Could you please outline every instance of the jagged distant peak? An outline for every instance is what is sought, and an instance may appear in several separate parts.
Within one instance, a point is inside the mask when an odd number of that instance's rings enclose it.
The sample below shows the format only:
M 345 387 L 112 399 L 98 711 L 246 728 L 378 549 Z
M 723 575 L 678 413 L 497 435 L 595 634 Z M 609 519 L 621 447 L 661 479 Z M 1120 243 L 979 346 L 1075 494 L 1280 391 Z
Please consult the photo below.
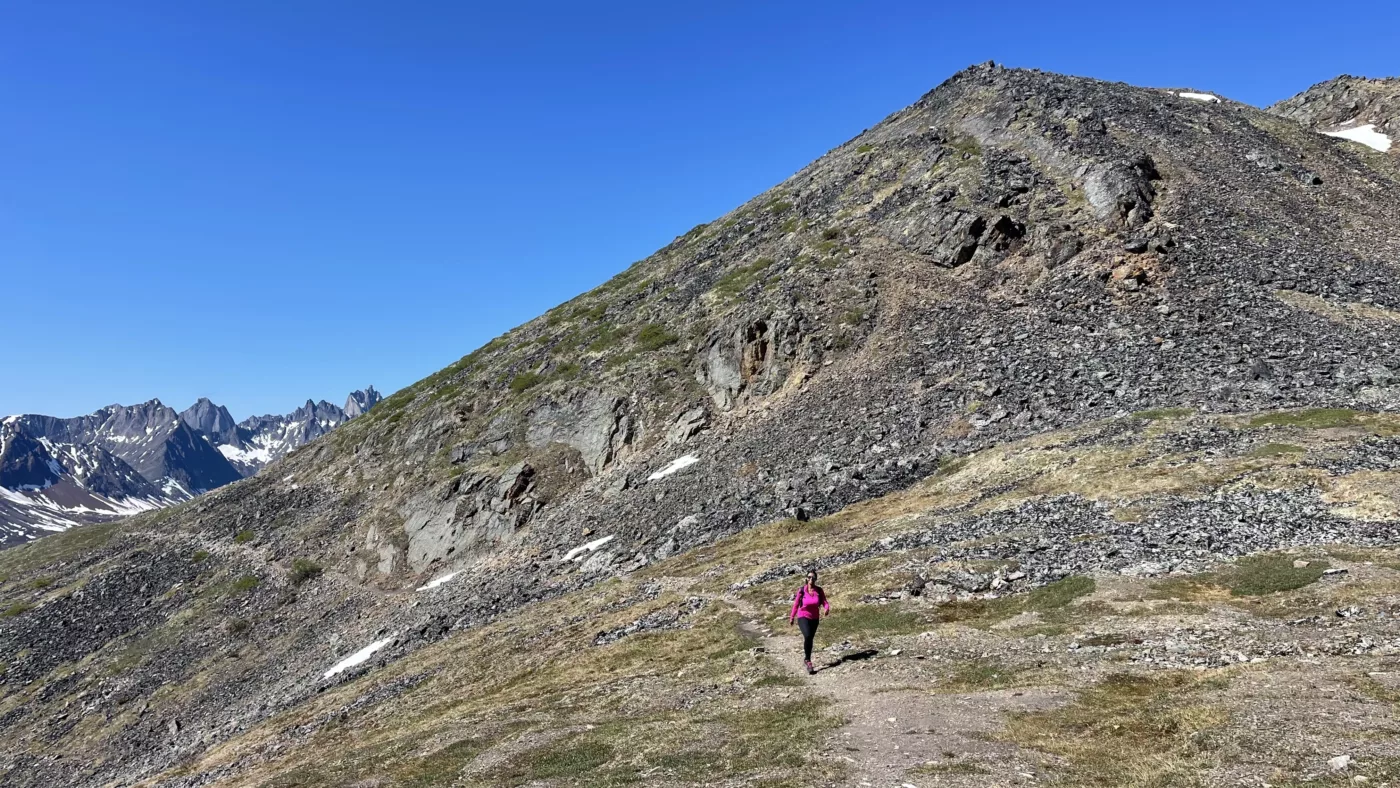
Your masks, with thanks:
M 368 411 L 376 404 L 382 400 L 382 396 L 372 385 L 368 385 L 365 389 L 352 392 L 347 398 L 344 410 L 347 418 L 354 418 Z

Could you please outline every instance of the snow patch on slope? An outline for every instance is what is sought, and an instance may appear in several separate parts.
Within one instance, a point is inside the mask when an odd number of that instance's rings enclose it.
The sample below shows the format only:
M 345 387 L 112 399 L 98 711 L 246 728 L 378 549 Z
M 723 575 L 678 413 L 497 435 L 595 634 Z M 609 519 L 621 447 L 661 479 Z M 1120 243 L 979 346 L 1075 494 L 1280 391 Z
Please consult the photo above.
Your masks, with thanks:
M 580 558 L 582 553 L 594 551 L 613 540 L 615 536 L 609 535 L 569 550 L 561 560 L 562 562 L 566 562 Z
M 698 457 L 694 455 L 686 455 L 674 460 L 670 463 L 659 470 L 653 473 L 648 477 L 648 481 L 654 481 L 673 474 L 690 466 L 699 461 Z
M 435 578 L 417 589 L 417 591 L 427 591 L 438 587 L 450 581 L 460 573 L 455 571 Z
M 1212 94 L 1192 92 L 1177 92 L 1178 96 L 1187 99 L 1211 103 L 1220 103 L 1220 98 Z
M 342 672 L 365 662 L 376 652 L 392 642 L 392 635 L 391 637 L 374 642 L 354 653 L 337 663 L 324 673 L 323 678 L 330 678 Z
M 1351 128 L 1335 130 L 1321 133 L 1330 136 L 1345 139 L 1356 142 L 1381 152 L 1389 152 L 1393 141 L 1385 134 L 1376 130 L 1374 124 L 1365 124 Z

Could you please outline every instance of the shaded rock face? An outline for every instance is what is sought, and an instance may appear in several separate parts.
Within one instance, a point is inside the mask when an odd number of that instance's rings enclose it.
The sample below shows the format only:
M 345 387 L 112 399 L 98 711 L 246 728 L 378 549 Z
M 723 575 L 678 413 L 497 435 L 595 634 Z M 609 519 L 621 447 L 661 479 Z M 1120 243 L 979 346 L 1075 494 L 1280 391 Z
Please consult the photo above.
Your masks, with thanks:
M 179 414 L 181 419 L 194 430 L 206 436 L 216 445 L 223 443 L 231 443 L 237 440 L 237 423 L 225 407 L 217 405 L 207 398 L 201 398 L 192 406 Z
M 57 483 L 61 477 L 61 469 L 42 444 L 20 431 L 12 424 L 2 424 L 0 428 L 0 487 L 12 489 L 29 488 L 42 489 Z
M 612 463 L 620 452 L 624 452 L 634 437 L 632 417 L 626 412 L 625 399 L 595 390 L 572 391 L 567 397 L 559 399 L 549 398 L 538 403 L 529 415 L 525 432 L 525 442 L 532 449 L 540 449 L 552 443 L 564 444 L 578 451 L 591 474 L 596 476 Z
M 436 563 L 457 558 L 498 545 L 526 525 L 540 504 L 534 493 L 535 469 L 523 461 L 507 469 L 497 477 L 487 474 L 463 475 L 449 482 L 437 491 L 417 496 L 404 507 L 404 532 L 407 537 L 404 559 L 410 572 L 422 572 Z M 375 533 L 368 546 L 382 557 L 383 544 Z
M 768 317 L 746 321 L 731 332 L 714 334 L 708 339 L 696 372 L 696 379 L 708 392 L 715 406 L 721 410 L 731 409 L 743 392 L 750 392 L 760 396 L 772 393 L 782 386 L 792 370 L 801 342 L 800 321 L 789 314 L 777 313 Z
M 372 385 L 363 390 L 354 391 L 349 395 L 343 408 L 346 419 L 357 417 L 366 413 L 376 404 L 382 400 L 381 394 Z

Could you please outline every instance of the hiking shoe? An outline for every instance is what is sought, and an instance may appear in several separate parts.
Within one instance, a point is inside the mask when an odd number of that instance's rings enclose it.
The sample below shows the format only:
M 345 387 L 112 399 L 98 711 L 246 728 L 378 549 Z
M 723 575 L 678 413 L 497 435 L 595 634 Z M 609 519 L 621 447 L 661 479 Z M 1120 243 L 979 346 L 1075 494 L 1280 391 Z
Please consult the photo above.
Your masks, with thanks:
M 808 675 L 814 675 L 816 671 L 811 661 L 809 659 L 805 664 Z

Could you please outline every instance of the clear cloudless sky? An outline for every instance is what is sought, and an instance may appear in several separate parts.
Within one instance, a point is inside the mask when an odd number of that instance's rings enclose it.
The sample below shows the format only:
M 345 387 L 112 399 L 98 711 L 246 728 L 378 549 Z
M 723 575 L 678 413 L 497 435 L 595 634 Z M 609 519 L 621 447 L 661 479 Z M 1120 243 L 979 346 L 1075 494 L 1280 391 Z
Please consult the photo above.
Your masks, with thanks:
M 1300 2 L 727 2 L 468 2 L 257 0 L 187 2 L 0 0 L 0 411 L 68 416 L 155 397 L 178 409 L 208 395 L 238 416 L 290 410 L 309 397 L 340 402 L 348 391 L 372 383 L 387 393 L 432 373 L 500 333 L 598 284 L 700 222 L 712 220 L 903 106 L 968 64 L 988 61 L 1153 86 L 1193 87 L 1263 106 L 1339 74 L 1400 75 L 1400 8 L 1394 3 L 1323 5 Z

